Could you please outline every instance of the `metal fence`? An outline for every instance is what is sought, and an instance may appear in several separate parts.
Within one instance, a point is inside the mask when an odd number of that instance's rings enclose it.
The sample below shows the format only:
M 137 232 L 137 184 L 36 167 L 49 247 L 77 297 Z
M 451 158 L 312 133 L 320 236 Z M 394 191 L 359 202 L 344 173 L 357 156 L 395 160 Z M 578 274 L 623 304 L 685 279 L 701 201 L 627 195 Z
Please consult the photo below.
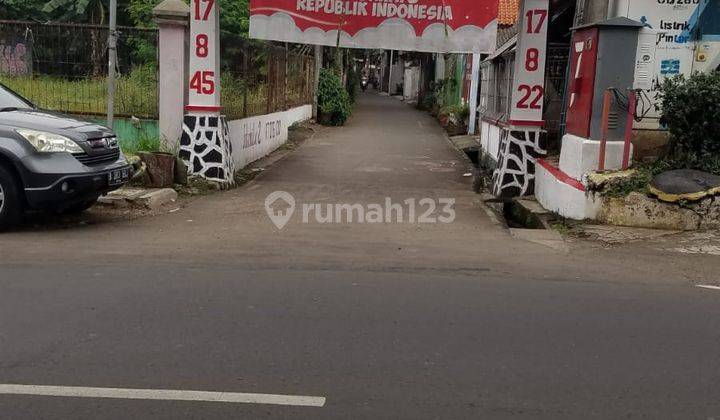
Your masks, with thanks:
M 223 111 L 230 120 L 280 111 L 299 105 L 312 103 L 314 92 L 314 58 L 306 53 L 306 49 L 293 45 L 280 46 L 275 44 L 250 40 L 234 35 L 222 34 L 221 39 L 221 66 L 222 70 L 221 99 Z
M 26 97 L 43 109 L 90 116 L 105 116 L 107 103 L 107 49 L 108 27 L 83 24 L 57 23 L 49 24 L 0 20 L 0 82 Z M 253 41 L 233 34 L 221 33 L 221 92 L 223 109 L 229 119 L 235 119 L 283 110 L 302 104 L 312 103 L 314 92 L 314 61 L 307 47 Z M 120 117 L 135 117 L 143 119 L 158 119 L 157 29 L 119 27 L 118 52 L 118 74 L 115 103 L 115 116 Z
M 108 71 L 107 48 L 108 28 L 104 26 L 81 24 L 57 23 L 48 24 L 31 22 L 0 21 L 0 82 L 26 97 L 41 108 L 75 114 L 93 116 L 105 116 L 107 100 L 107 75 Z M 118 117 L 158 118 L 157 69 L 157 30 L 125 27 L 119 27 L 118 52 L 118 76 L 115 103 L 115 112 Z
M 550 43 L 548 47 L 546 70 L 546 84 L 545 111 L 546 129 L 548 133 L 548 148 L 551 150 L 559 150 L 561 138 L 564 132 L 564 104 L 570 47 L 568 44 L 558 44 Z

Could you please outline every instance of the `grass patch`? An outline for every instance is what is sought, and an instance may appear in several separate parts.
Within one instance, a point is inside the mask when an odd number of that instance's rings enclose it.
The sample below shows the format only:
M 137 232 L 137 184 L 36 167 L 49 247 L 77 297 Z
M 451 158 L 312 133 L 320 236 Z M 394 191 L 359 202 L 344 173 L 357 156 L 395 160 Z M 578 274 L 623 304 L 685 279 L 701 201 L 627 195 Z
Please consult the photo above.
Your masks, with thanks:
M 54 76 L 39 75 L 33 76 L 14 76 L 0 73 L 0 82 L 17 92 L 42 109 L 50 110 L 79 115 L 105 115 L 107 104 L 107 77 L 97 77 L 69 78 Z M 158 85 L 155 67 L 150 65 L 135 68 L 130 74 L 118 76 L 116 84 L 115 112 L 118 117 L 136 117 L 144 119 L 156 119 L 158 115 Z M 266 114 L 268 98 L 268 86 L 266 82 L 249 84 L 241 78 L 227 73 L 222 75 L 221 88 L 222 104 L 229 119 L 243 118 L 245 110 L 248 116 Z
M 588 179 L 588 190 L 599 194 L 600 196 L 610 198 L 623 198 L 633 192 L 638 192 L 644 194 L 649 194 L 649 184 L 655 176 L 665 171 L 672 169 L 672 164 L 664 161 L 657 161 L 655 163 L 637 166 L 629 171 L 609 173 L 591 174 Z
M 103 77 L 67 78 L 52 76 L 14 76 L 0 74 L 0 83 L 4 84 L 28 99 L 40 108 L 50 110 L 73 114 L 88 115 L 106 115 L 107 99 L 107 78 Z M 117 78 L 116 86 L 115 111 L 117 116 L 135 116 L 141 118 L 156 118 L 158 111 L 158 93 L 155 70 L 151 65 L 137 68 L 127 75 L 122 75 Z

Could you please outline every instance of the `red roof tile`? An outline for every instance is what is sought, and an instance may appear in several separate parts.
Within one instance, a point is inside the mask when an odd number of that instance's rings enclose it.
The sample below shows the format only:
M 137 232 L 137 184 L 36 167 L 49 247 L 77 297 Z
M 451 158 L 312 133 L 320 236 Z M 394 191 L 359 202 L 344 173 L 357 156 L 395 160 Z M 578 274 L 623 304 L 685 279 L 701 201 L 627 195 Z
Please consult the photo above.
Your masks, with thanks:
M 519 14 L 519 0 L 499 0 L 499 6 L 498 23 L 499 25 L 512 26 L 517 22 Z

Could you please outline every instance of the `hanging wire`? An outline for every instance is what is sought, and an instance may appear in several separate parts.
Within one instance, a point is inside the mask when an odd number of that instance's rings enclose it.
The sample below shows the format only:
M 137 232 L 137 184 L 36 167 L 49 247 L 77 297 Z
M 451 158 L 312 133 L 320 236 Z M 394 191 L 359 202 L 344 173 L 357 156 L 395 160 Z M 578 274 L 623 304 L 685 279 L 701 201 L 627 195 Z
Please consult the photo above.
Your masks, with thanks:
M 635 109 L 632 110 L 634 120 L 637 122 L 642 122 L 653 109 L 652 101 L 648 96 L 646 92 L 641 89 L 637 89 L 633 91 L 636 96 Z M 620 109 L 626 112 L 630 112 L 629 105 L 630 100 L 629 97 L 617 88 L 612 87 L 608 89 L 613 93 L 615 101 Z

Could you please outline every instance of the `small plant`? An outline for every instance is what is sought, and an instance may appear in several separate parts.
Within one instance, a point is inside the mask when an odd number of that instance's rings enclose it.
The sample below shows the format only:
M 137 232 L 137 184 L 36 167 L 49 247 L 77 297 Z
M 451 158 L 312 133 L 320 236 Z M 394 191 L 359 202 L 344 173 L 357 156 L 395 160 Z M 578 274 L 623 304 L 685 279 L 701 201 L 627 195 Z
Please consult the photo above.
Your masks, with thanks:
M 448 117 L 451 122 L 458 124 L 465 124 L 469 117 L 470 113 L 468 105 L 448 105 L 441 108 L 440 114 Z
M 470 110 L 468 105 L 464 104 L 457 109 L 456 108 L 457 115 L 460 121 L 466 124 L 469 119 L 470 115 Z
M 632 170 L 617 174 L 624 174 L 624 176 L 616 176 L 607 178 L 601 177 L 599 182 L 591 177 L 588 180 L 588 190 L 595 192 L 604 197 L 613 198 L 623 198 L 633 192 L 637 192 L 645 194 L 649 193 L 649 185 L 654 176 L 673 168 L 667 162 L 663 161 L 658 161 L 652 164 L 637 166 Z
M 349 94 L 342 84 L 340 79 L 336 73 L 328 69 L 321 69 L 320 76 L 318 94 L 318 105 L 321 116 L 321 122 L 324 124 L 338 126 L 343 125 L 352 113 L 352 106 Z
M 160 140 L 158 137 L 154 136 L 140 135 L 136 143 L 137 152 L 138 151 L 155 152 L 160 151 Z
M 150 134 L 145 126 L 143 125 L 141 120 L 137 119 L 133 119 L 132 124 L 137 134 L 133 141 L 127 141 L 123 142 L 122 148 L 124 152 L 133 155 L 139 152 L 156 152 L 161 150 L 161 142 L 159 136 L 155 134 Z
M 609 182 L 600 193 L 600 195 L 610 198 L 623 198 L 633 192 L 647 193 L 649 184 L 652 179 L 652 173 L 646 168 L 640 168 L 631 174 L 631 175 L 616 182 Z
M 665 81 L 662 88 L 662 104 L 663 114 L 661 122 L 668 126 L 671 135 L 671 139 L 666 155 L 662 158 L 674 169 L 688 168 L 702 170 L 716 174 L 720 174 L 720 99 L 720 71 L 707 74 L 696 73 L 687 78 L 682 75 Z

